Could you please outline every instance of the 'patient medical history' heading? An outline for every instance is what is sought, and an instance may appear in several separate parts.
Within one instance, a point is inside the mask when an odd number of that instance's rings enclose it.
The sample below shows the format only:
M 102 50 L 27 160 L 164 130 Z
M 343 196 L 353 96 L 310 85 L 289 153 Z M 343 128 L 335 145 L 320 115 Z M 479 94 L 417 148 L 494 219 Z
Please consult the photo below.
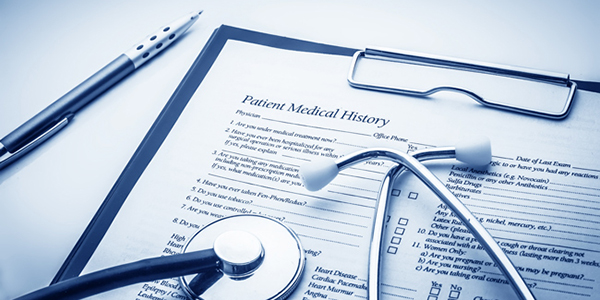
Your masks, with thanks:
M 339 108 L 333 109 L 324 109 L 318 106 L 305 106 L 304 104 L 286 103 L 274 102 L 267 99 L 257 99 L 250 95 L 246 95 L 242 102 L 242 103 L 269 109 L 285 111 L 308 115 L 352 121 L 375 125 L 379 128 L 386 126 L 391 121 L 387 119 L 371 116 L 367 114 L 360 114 L 359 112 L 348 110 L 343 110 Z

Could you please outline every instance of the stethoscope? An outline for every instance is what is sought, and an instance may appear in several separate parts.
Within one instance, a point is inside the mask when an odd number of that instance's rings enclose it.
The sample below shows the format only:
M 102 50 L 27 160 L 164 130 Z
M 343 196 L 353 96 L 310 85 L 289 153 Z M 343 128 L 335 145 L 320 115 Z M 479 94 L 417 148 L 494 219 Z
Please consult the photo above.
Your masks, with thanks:
M 398 163 L 388 171 L 383 180 L 377 201 L 368 261 L 368 299 L 379 299 L 379 285 L 380 257 L 386 210 L 396 178 L 406 169 L 410 170 L 436 194 L 454 213 L 476 238 L 506 277 L 520 299 L 527 300 L 536 299 L 514 265 L 498 244 L 485 228 L 460 200 L 426 167 L 420 162 L 429 160 L 454 158 L 470 165 L 481 166 L 489 164 L 491 160 L 491 148 L 489 139 L 482 137 L 463 140 L 454 147 L 439 147 L 416 151 L 410 155 L 396 150 L 373 148 L 357 152 L 334 161 L 323 161 L 313 164 L 301 171 L 305 185 L 310 190 L 319 190 L 336 177 L 339 171 L 357 163 L 372 159 L 385 159 Z
M 205 226 L 190 239 L 181 254 L 147 259 L 94 272 L 59 282 L 21 297 L 14 300 L 49 299 L 79 299 L 131 284 L 178 277 L 187 296 L 193 299 L 284 299 L 292 293 L 302 278 L 306 259 L 300 240 L 293 230 L 277 220 L 259 215 L 236 215 L 217 220 Z M 333 160 L 313 162 L 301 168 L 300 174 L 307 189 L 313 191 L 321 189 L 334 179 L 340 171 L 352 165 L 372 159 L 385 159 L 397 163 L 384 177 L 375 209 L 375 215 L 368 262 L 368 299 L 379 299 L 380 256 L 387 204 L 390 198 L 395 179 L 406 169 L 410 170 L 434 192 L 455 214 L 477 239 L 504 274 L 520 299 L 531 300 L 535 298 L 513 264 L 493 238 L 472 213 L 444 185 L 435 175 L 420 162 L 429 160 L 455 158 L 470 165 L 487 165 L 491 160 L 491 150 L 489 140 L 485 139 L 464 141 L 455 147 L 440 147 L 416 151 L 410 154 L 390 149 L 376 148 L 361 151 Z

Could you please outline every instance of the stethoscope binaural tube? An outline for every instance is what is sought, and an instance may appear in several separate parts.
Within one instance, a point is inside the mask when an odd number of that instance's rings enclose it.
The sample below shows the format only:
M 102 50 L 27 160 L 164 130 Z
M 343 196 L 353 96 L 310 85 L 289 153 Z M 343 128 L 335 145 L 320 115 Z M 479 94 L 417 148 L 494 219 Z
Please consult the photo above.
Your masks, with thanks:
M 488 139 L 486 149 L 485 142 L 476 142 L 465 147 L 448 147 L 428 149 L 416 152 L 411 155 L 390 149 L 368 149 L 345 156 L 330 164 L 321 162 L 319 167 L 314 169 L 306 168 L 301 172 L 306 186 L 309 190 L 317 190 L 321 188 L 334 178 L 338 172 L 354 164 L 372 159 L 383 159 L 390 160 L 399 164 L 388 171 L 382 183 L 376 207 L 369 258 L 368 299 L 378 299 L 379 293 L 379 286 L 380 252 L 387 204 L 394 181 L 405 169 L 409 169 L 437 195 L 455 214 L 476 238 L 507 278 L 519 298 L 525 300 L 534 300 L 535 298 L 513 264 L 494 239 L 462 202 L 456 198 L 433 173 L 420 162 L 435 159 L 456 158 L 460 160 L 480 165 L 490 161 L 491 152 Z M 490 153 L 485 155 L 481 155 L 481 149 Z

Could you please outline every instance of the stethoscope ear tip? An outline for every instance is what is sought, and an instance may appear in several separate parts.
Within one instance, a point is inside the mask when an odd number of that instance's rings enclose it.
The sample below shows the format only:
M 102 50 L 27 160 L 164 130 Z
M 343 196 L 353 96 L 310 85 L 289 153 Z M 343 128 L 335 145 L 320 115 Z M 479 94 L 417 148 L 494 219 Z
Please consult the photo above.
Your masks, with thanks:
M 310 162 L 301 166 L 299 173 L 302 180 L 306 189 L 310 191 L 316 191 L 321 189 L 333 180 L 339 173 L 339 169 L 336 163 L 333 159 L 321 158 L 317 158 Z
M 475 166 L 483 166 L 489 164 L 491 161 L 492 154 L 491 153 L 491 144 L 489 138 L 485 136 L 471 136 L 471 137 L 463 139 L 457 143 L 455 147 L 456 151 L 456 159 L 467 164 Z

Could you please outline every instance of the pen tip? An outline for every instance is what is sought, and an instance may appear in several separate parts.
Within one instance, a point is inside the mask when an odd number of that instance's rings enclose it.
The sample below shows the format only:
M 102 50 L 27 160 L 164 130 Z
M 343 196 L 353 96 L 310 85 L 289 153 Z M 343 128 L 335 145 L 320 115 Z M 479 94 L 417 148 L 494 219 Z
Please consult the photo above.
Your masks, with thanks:
M 199 18 L 197 17 L 203 13 L 203 10 L 202 10 L 192 13 L 192 15 L 191 19 L 194 19 Z

